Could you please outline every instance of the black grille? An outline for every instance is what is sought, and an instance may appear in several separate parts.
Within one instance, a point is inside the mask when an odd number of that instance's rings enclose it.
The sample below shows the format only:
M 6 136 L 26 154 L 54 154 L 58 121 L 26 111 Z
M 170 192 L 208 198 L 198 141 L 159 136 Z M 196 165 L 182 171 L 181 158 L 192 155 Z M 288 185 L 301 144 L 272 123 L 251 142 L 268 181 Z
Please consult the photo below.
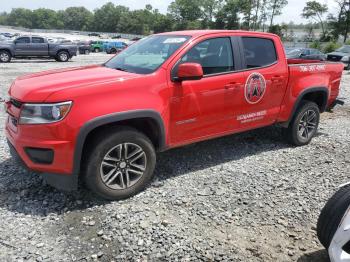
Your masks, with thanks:
M 343 58 L 340 56 L 332 55 L 328 55 L 327 58 L 328 61 L 336 61 L 336 62 L 341 60 Z
M 11 104 L 17 108 L 20 108 L 22 106 L 22 102 L 19 101 L 12 98 L 10 100 Z

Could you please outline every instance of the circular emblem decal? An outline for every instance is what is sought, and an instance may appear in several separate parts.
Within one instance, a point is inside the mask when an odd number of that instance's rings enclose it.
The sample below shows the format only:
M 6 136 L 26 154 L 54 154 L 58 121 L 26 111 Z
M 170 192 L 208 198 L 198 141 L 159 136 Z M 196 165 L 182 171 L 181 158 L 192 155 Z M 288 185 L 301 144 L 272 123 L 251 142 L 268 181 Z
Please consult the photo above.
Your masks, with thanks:
M 258 73 L 254 73 L 250 74 L 246 82 L 245 89 L 245 97 L 248 103 L 253 104 L 255 104 L 259 102 L 263 97 L 265 93 L 266 89 L 266 83 L 265 79 L 262 74 Z

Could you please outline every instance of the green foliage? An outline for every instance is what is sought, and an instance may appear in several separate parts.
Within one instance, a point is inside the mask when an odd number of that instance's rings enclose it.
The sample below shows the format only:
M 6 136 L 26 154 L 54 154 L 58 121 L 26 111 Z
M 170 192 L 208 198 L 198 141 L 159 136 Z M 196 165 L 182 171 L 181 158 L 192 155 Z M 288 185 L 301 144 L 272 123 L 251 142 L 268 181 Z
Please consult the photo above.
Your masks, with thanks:
M 265 25 L 269 19 L 272 24 L 274 16 L 281 15 L 281 10 L 286 4 L 288 0 L 177 0 L 173 0 L 168 7 L 168 14 L 160 14 L 159 11 L 148 4 L 143 9 L 131 10 L 129 8 L 109 2 L 96 9 L 92 12 L 84 7 L 70 7 L 64 10 L 55 11 L 50 9 L 40 8 L 35 10 L 31 10 L 23 8 L 15 8 L 9 13 L 0 13 L 0 24 L 30 28 L 47 29 L 61 29 L 106 32 L 120 32 L 140 34 L 148 34 L 174 30 L 195 29 L 239 29 L 256 30 L 260 28 L 265 29 Z
M 306 6 L 303 8 L 302 17 L 309 19 L 312 19 L 319 23 L 320 23 L 322 30 L 322 38 L 326 38 L 326 31 L 323 17 L 326 12 L 327 14 L 328 8 L 326 4 L 322 4 L 316 1 L 308 1 L 307 3 L 306 1 Z
M 324 53 L 329 53 L 334 51 L 340 47 L 341 45 L 336 42 L 331 42 L 327 43 L 324 47 L 323 50 Z
M 314 40 L 316 41 L 314 41 L 308 46 L 311 48 L 317 49 L 320 50 L 322 49 L 320 41 Z
M 328 22 L 331 28 L 332 28 L 331 33 L 334 39 L 338 39 L 340 35 L 341 36 L 342 36 L 345 43 L 347 40 L 350 29 L 350 1 L 348 0 L 338 0 L 337 3 L 339 8 L 336 14 L 330 14 L 329 17 Z
M 350 45 L 350 39 L 346 41 L 345 44 L 346 45 Z

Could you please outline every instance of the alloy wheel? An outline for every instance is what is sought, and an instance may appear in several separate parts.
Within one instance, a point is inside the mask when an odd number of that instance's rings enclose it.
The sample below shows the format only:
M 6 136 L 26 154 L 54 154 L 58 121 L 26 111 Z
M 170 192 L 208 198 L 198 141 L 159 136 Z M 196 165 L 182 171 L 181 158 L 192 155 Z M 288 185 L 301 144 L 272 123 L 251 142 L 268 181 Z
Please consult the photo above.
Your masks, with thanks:
M 146 170 L 147 164 L 147 159 L 146 155 L 144 151 L 141 147 L 136 144 L 132 143 L 122 143 L 110 149 L 104 157 L 100 166 L 100 176 L 104 184 L 108 187 L 114 190 L 121 190 L 126 189 L 132 186 L 138 182 L 143 175 Z
M 6 53 L 4 52 L 0 54 L 0 59 L 2 62 L 6 62 L 9 61 L 9 55 Z
M 314 110 L 310 109 L 303 114 L 300 120 L 298 127 L 298 134 L 302 139 L 306 139 L 307 140 L 314 135 L 315 132 L 317 127 L 317 123 L 318 119 L 317 118 L 317 114 Z

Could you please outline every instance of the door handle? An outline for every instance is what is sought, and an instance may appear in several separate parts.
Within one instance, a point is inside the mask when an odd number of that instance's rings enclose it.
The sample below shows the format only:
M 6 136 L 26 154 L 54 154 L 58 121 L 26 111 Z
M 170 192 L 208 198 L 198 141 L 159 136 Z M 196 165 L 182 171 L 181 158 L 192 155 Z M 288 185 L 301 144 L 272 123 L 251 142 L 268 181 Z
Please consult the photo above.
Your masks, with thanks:
M 282 81 L 283 77 L 281 76 L 273 76 L 271 79 L 272 82 L 277 83 Z
M 224 86 L 226 90 L 227 89 L 233 89 L 238 88 L 242 85 L 240 84 L 242 83 L 233 82 L 229 83 Z

